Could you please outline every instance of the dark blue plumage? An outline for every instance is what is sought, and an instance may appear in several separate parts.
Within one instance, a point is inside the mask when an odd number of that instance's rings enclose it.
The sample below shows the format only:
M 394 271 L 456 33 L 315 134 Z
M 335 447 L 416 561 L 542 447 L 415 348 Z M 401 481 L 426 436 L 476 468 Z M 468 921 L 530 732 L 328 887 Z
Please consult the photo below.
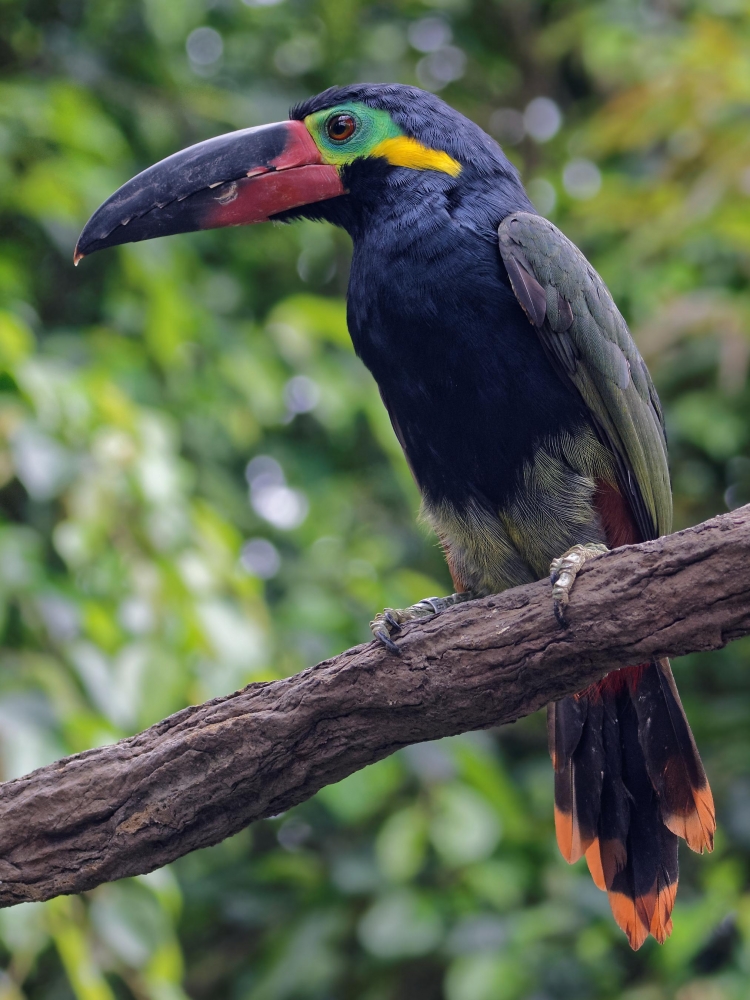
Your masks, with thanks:
M 477 204 L 475 199 L 456 198 L 452 205 L 444 191 L 432 192 L 432 197 L 415 197 L 417 207 L 402 220 L 396 207 L 371 220 L 367 230 L 355 236 L 348 303 L 348 320 L 355 349 L 373 374 L 400 435 L 417 480 L 432 504 L 446 500 L 459 505 L 471 497 L 496 509 L 506 503 L 523 462 L 531 460 L 538 441 L 567 429 L 573 434 L 587 420 L 583 404 L 556 375 L 509 286 L 494 242 L 483 237 L 486 229 L 496 229 L 501 209 L 497 204 Z

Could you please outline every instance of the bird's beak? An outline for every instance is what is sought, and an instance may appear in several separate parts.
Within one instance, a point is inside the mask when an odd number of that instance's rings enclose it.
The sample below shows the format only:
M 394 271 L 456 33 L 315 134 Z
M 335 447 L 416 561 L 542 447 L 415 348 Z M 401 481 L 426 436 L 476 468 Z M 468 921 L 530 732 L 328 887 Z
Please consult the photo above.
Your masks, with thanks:
M 292 120 L 237 131 L 196 144 L 170 156 L 140 173 L 121 187 L 96 210 L 83 229 L 75 249 L 74 262 L 100 249 L 172 234 L 265 221 L 281 212 L 346 194 L 336 167 L 323 163 L 319 150 L 303 122 Z

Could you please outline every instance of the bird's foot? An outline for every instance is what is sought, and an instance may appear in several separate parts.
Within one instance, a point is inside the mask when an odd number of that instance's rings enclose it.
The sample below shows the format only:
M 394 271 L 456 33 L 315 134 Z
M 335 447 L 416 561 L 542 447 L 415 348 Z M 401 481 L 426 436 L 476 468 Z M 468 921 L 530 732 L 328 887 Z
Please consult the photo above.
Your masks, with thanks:
M 424 599 L 405 609 L 386 609 L 377 615 L 369 624 L 374 638 L 385 646 L 390 652 L 400 655 L 400 651 L 393 640 L 392 636 L 400 632 L 403 624 L 417 619 L 431 616 L 463 602 L 473 599 L 476 595 L 468 591 L 460 593 L 455 593 L 446 597 L 433 597 Z
M 608 551 L 608 547 L 600 543 L 585 543 L 575 545 L 561 556 L 553 560 L 550 567 L 554 613 L 560 625 L 566 627 L 565 611 L 568 604 L 571 591 L 578 573 L 586 562 Z

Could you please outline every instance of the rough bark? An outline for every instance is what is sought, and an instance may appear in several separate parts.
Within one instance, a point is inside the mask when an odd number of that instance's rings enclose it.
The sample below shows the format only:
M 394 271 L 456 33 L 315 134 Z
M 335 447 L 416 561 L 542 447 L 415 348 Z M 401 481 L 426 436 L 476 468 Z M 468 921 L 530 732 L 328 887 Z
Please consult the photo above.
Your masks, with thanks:
M 562 629 L 553 616 L 549 582 L 538 582 L 462 606 L 405 628 L 398 640 L 400 658 L 370 642 L 282 681 L 252 684 L 240 692 L 180 712 L 132 738 L 67 758 L 0 786 L 0 906 L 87 890 L 101 883 L 155 869 L 195 849 L 217 843 L 256 820 L 281 813 L 320 789 L 408 744 L 510 722 L 563 695 L 579 690 L 611 670 L 653 657 L 714 649 L 750 632 L 750 506 L 671 536 L 609 553 L 588 564 L 578 578 L 568 612 L 569 628 Z

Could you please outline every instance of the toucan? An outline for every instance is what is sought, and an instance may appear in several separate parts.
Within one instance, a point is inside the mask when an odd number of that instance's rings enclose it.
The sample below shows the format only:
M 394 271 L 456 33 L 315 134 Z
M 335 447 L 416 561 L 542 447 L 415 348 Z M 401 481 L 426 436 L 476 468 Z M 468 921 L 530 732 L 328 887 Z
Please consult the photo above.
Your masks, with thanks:
M 552 574 L 554 611 L 564 627 L 574 578 L 581 565 L 608 549 L 657 537 L 671 530 L 672 506 L 663 415 L 651 377 L 605 283 L 574 244 L 533 208 L 515 168 L 492 137 L 430 92 L 395 84 L 360 84 L 328 90 L 293 107 L 288 121 L 235 131 L 191 146 L 151 166 L 119 188 L 89 219 L 75 249 L 75 261 L 106 247 L 190 231 L 304 217 L 344 227 L 354 242 L 346 311 L 354 349 L 373 375 L 422 497 L 423 514 L 440 539 L 455 588 L 453 596 L 426 599 L 407 609 L 386 609 L 371 622 L 374 637 L 395 653 L 404 622 Z M 585 855 L 595 885 L 608 893 L 613 916 L 635 950 L 651 935 L 662 944 L 669 935 L 678 880 L 678 837 L 699 853 L 714 846 L 715 815 L 712 794 L 666 658 L 612 671 L 601 681 L 548 707 L 549 747 L 554 769 L 555 821 L 558 846 L 569 864 Z

